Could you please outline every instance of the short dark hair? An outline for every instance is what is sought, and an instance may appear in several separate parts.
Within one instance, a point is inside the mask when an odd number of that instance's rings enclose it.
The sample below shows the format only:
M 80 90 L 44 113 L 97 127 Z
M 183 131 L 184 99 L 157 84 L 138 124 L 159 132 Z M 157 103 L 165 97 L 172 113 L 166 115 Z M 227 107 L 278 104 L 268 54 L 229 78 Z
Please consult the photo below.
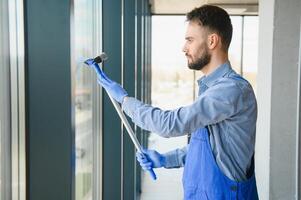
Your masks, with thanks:
M 192 21 L 197 22 L 202 26 L 206 27 L 210 30 L 209 31 L 217 33 L 221 38 L 222 40 L 223 50 L 227 51 L 230 45 L 232 37 L 232 32 L 233 30 L 230 17 L 228 13 L 223 9 L 217 6 L 209 5 L 203 5 L 203 6 L 196 8 L 191 11 L 186 15 L 187 21 Z

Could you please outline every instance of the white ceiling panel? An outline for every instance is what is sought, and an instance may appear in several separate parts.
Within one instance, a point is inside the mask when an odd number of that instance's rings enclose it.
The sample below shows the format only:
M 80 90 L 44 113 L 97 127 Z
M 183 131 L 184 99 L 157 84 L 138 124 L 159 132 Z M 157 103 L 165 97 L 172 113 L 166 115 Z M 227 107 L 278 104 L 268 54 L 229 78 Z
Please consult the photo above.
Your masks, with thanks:
M 258 0 L 151 0 L 151 6 L 153 15 L 154 14 L 185 14 L 194 8 L 206 4 L 211 4 L 220 6 L 224 8 L 229 14 L 234 15 L 257 15 L 258 13 Z

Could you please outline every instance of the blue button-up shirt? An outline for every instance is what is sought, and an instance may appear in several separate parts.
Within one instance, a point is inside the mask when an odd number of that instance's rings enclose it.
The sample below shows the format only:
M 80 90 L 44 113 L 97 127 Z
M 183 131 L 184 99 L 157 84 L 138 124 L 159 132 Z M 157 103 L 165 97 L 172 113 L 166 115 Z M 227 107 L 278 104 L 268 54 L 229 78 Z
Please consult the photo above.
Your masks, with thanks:
M 257 114 L 257 105 L 254 93 L 250 84 L 232 69 L 228 61 L 218 67 L 216 70 L 198 80 L 199 90 L 199 96 L 191 105 L 171 110 L 164 110 L 145 104 L 134 98 L 128 97 L 123 103 L 122 107 L 126 114 L 131 118 L 134 123 L 142 128 L 158 134 L 163 137 L 172 137 L 181 136 L 195 131 L 199 128 L 208 127 L 210 135 L 210 142 L 213 154 L 219 167 L 224 174 L 232 180 L 241 181 L 247 179 L 248 170 L 250 167 L 255 145 L 256 124 Z M 165 154 L 166 158 L 166 168 L 172 168 L 184 166 L 188 146 L 181 149 L 174 150 Z

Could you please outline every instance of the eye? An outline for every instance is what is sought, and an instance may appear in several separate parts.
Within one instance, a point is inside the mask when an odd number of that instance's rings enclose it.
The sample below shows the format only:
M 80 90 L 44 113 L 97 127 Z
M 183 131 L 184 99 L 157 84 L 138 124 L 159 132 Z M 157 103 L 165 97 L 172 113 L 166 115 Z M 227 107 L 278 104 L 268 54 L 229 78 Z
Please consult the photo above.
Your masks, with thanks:
M 193 42 L 193 38 L 189 37 L 186 38 L 187 43 L 192 43 Z
M 193 41 L 192 37 L 191 39 L 190 37 L 188 40 L 189 43 L 192 43 Z

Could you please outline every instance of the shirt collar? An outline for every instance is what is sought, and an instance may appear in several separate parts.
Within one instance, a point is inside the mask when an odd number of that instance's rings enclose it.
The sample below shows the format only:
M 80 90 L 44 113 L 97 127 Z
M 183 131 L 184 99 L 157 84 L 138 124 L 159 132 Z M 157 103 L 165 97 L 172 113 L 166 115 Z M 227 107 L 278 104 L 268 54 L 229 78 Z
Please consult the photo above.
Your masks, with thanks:
M 230 62 L 228 61 L 227 61 L 216 68 L 213 72 L 206 76 L 204 76 L 197 80 L 199 87 L 201 84 L 205 84 L 208 87 L 212 86 L 215 82 L 218 79 L 222 77 L 228 72 L 231 70 Z

